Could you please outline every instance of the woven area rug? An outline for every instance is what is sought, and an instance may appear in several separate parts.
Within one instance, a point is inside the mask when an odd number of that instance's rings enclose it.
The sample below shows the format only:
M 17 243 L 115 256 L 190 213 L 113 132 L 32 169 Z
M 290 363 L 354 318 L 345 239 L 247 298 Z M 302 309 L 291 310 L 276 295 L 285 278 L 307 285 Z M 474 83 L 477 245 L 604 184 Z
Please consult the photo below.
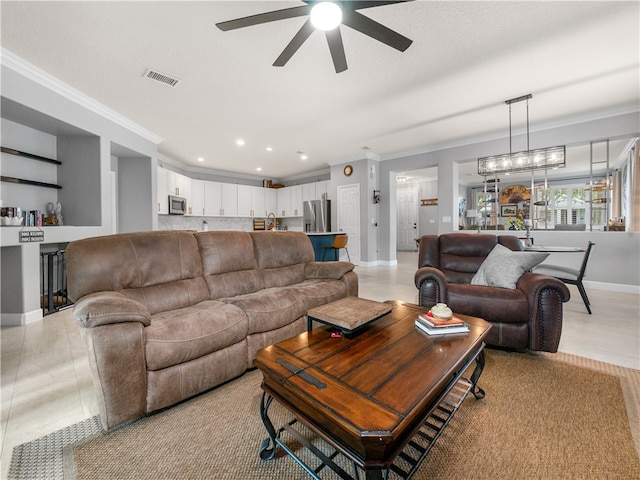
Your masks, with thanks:
M 488 392 L 484 399 L 476 400 L 471 396 L 466 400 L 413 478 L 420 479 L 479 478 L 485 479 L 631 479 L 640 478 L 640 440 L 639 436 L 640 372 L 565 354 L 530 355 L 487 350 L 487 363 L 479 384 Z M 95 418 L 15 448 L 9 478 L 84 480 L 89 479 L 303 479 L 309 476 L 281 450 L 273 461 L 259 460 L 258 451 L 266 434 L 259 415 L 261 373 L 252 370 L 239 378 L 201 396 L 108 433 L 100 432 Z M 275 402 L 269 414 L 277 425 L 290 417 Z M 290 448 L 312 463 L 313 459 L 293 440 L 285 439 Z M 81 429 L 85 439 L 72 439 L 69 431 Z M 323 470 L 320 475 L 323 479 L 338 478 L 332 472 Z M 43 448 L 43 443 L 57 446 L 52 449 Z M 58 476 L 57 466 L 62 468 L 63 476 Z M 346 471 L 353 472 L 351 466 L 345 463 Z

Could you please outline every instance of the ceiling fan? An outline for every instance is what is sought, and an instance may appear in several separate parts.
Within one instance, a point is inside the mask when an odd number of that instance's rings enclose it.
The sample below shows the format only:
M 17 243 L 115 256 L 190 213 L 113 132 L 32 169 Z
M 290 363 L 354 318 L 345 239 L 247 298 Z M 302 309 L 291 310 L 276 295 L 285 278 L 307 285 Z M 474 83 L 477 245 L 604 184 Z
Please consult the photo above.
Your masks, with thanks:
M 313 32 L 317 29 L 324 30 L 336 72 L 340 73 L 348 68 L 340 29 L 340 25 L 345 25 L 402 52 L 406 50 L 412 43 L 410 39 L 361 14 L 356 10 L 391 4 L 402 3 L 413 0 L 340 1 L 303 0 L 306 5 L 268 12 L 217 23 L 218 28 L 225 31 L 286 19 L 309 15 L 308 19 L 274 62 L 273 66 L 284 66 Z M 340 17 L 332 27 L 315 26 L 315 14 L 324 8 L 336 12 Z

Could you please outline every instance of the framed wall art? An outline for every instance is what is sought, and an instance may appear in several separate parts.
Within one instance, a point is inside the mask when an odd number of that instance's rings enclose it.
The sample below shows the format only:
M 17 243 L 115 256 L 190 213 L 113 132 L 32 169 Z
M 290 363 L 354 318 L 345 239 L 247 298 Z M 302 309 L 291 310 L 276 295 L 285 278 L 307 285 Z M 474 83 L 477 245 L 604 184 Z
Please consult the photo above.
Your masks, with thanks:
M 503 218 L 504 217 L 516 216 L 518 212 L 518 208 L 517 204 L 505 204 L 501 206 L 500 214 Z

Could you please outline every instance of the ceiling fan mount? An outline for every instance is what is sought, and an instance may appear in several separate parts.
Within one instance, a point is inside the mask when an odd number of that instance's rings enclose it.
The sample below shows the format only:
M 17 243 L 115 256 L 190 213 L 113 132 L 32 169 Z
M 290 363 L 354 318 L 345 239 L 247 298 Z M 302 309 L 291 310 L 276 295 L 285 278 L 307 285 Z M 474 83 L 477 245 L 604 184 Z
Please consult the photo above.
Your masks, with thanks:
M 336 28 L 324 30 L 335 69 L 337 74 L 348 69 L 344 47 L 340 30 L 340 26 L 349 27 L 381 42 L 403 53 L 411 44 L 411 40 L 362 14 L 358 10 L 385 5 L 403 3 L 414 0 L 337 1 L 329 2 L 322 0 L 303 0 L 305 5 L 267 12 L 222 22 L 215 24 L 220 30 L 227 31 L 287 19 L 304 16 L 310 16 L 272 65 L 283 67 L 316 29 L 311 18 L 311 13 L 314 6 L 323 3 L 331 3 L 339 6 L 342 16 Z

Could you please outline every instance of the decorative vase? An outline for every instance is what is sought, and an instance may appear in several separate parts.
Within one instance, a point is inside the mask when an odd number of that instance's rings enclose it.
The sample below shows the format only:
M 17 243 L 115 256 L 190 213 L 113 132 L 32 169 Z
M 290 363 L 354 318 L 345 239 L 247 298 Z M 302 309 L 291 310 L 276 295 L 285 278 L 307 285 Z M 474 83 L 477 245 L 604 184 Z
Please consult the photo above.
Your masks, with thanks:
M 432 306 L 431 311 L 434 316 L 442 319 L 446 319 L 451 318 L 453 314 L 451 309 L 444 303 L 437 303 L 433 308 Z

